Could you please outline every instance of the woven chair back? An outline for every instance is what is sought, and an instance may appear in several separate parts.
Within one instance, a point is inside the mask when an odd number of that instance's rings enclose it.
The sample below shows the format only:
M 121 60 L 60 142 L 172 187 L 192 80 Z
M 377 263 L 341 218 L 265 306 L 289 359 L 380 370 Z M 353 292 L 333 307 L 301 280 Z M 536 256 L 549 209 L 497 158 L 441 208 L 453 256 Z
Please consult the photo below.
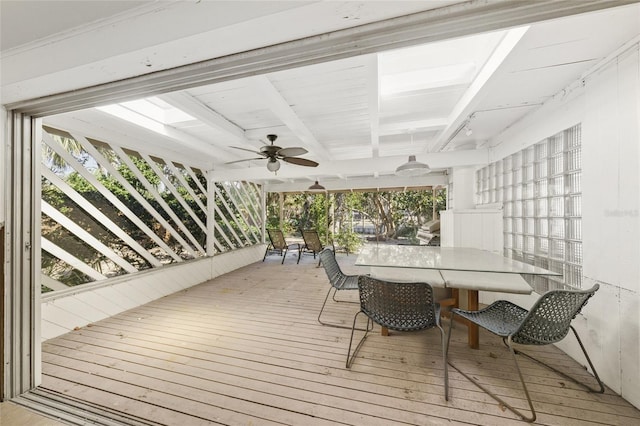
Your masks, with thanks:
M 414 331 L 433 327 L 438 325 L 432 287 L 427 283 L 399 283 L 381 280 L 368 276 L 361 275 L 358 280 L 361 307 L 361 311 L 375 322 L 390 329 L 402 331 Z
M 529 311 L 518 330 L 512 335 L 512 342 L 531 345 L 545 345 L 560 341 L 569 333 L 571 322 L 587 302 L 589 298 L 593 296 L 600 286 L 597 284 L 589 290 L 553 290 L 544 294 Z
M 316 230 L 303 230 L 302 233 L 306 248 L 311 251 L 318 253 L 324 248 L 320 240 L 319 235 Z
M 282 231 L 277 229 L 267 229 L 267 232 L 272 245 L 275 249 L 282 250 L 288 248 Z
M 319 253 L 320 260 L 323 267 L 332 286 L 339 288 L 342 282 L 346 278 L 335 258 L 335 255 L 333 251 L 329 249 L 324 249 Z

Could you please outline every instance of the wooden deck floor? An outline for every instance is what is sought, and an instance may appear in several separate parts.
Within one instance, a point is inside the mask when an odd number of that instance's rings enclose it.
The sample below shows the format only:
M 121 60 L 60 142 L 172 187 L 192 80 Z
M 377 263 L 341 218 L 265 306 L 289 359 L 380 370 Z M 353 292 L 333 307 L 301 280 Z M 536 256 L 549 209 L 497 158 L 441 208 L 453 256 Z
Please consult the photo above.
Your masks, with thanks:
M 298 266 L 291 257 L 283 266 L 276 255 L 256 264 L 43 343 L 43 383 L 38 392 L 56 397 L 60 396 L 110 412 L 125 412 L 132 423 L 188 426 L 210 424 L 247 425 L 287 424 L 292 425 L 417 425 L 446 424 L 503 425 L 524 424 L 454 370 L 450 369 L 451 398 L 447 403 L 443 395 L 443 366 L 439 333 L 436 329 L 415 333 L 393 333 L 387 338 L 375 332 L 364 344 L 351 370 L 344 369 L 350 330 L 321 326 L 315 321 L 329 285 L 323 270 L 308 256 Z M 522 364 L 538 414 L 538 425 L 640 425 L 640 412 L 609 390 L 603 395 L 588 393 L 524 358 Z M 466 328 L 457 324 L 452 335 L 451 356 L 461 368 L 486 382 L 517 407 L 527 408 L 509 354 L 499 339 L 482 332 L 480 350 L 470 350 L 465 346 Z M 553 359 L 575 375 L 586 375 L 585 369 L 554 348 L 536 349 L 537 354 Z M 358 305 L 329 302 L 328 319 L 350 324 Z M 354 260 L 354 256 L 338 258 L 343 265 Z M 345 271 L 356 271 L 356 267 L 345 265 Z M 352 291 L 346 298 L 356 299 L 357 293 Z

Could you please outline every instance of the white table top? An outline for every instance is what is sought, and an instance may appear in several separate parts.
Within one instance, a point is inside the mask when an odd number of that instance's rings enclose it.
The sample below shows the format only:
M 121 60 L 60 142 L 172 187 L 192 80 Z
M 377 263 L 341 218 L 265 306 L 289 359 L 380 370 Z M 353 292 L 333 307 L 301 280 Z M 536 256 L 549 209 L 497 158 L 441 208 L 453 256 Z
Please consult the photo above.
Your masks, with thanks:
M 382 267 L 409 268 L 434 269 L 439 270 L 487 272 L 515 274 L 549 275 L 560 276 L 561 274 L 514 260 L 492 252 L 471 248 L 397 245 L 381 245 L 367 244 L 361 251 L 354 265 Z

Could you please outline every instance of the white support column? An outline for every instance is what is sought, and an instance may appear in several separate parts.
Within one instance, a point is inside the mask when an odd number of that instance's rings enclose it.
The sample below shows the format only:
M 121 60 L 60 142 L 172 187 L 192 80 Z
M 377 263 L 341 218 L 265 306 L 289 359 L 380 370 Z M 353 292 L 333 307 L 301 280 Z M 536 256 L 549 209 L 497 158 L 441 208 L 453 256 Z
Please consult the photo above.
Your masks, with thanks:
M 212 171 L 206 172 L 207 180 L 207 186 L 206 190 L 207 198 L 207 215 L 206 238 L 206 256 L 212 256 L 215 254 L 215 225 L 216 221 L 215 212 L 216 198 L 215 183 L 211 177 L 213 175 Z
M 454 191 L 453 206 L 448 207 L 456 210 L 467 209 L 474 209 L 475 207 L 474 193 L 475 183 L 475 167 L 471 166 L 467 166 L 463 167 L 453 167 L 452 179 Z
M 432 220 L 436 220 L 437 205 L 436 200 L 436 190 L 433 186 L 431 191 L 432 193 Z
M 267 193 L 265 187 L 265 185 L 261 185 L 262 207 L 263 214 L 262 223 L 262 230 L 261 243 L 265 243 L 266 228 L 267 218 Z M 282 193 L 279 194 L 280 206 L 280 215 L 282 214 L 282 210 L 283 206 L 282 201 Z
M 279 223 L 281 228 L 284 218 L 284 201 L 285 193 L 281 192 L 278 193 L 279 207 Z

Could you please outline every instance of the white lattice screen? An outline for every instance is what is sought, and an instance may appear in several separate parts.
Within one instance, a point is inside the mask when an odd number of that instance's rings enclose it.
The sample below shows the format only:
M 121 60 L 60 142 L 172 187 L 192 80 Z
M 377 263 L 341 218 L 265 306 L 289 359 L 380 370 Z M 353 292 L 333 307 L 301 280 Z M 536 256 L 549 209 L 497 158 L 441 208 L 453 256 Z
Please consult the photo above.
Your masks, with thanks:
M 74 286 L 206 256 L 209 244 L 213 254 L 261 243 L 262 213 L 261 189 L 258 185 L 246 182 L 216 182 L 212 200 L 208 200 L 208 178 L 203 170 L 138 151 L 130 151 L 104 141 L 95 141 L 78 134 L 71 134 L 45 127 L 43 134 L 42 210 L 42 258 L 43 292 L 61 290 Z M 209 233 L 208 226 L 213 226 L 213 231 Z

